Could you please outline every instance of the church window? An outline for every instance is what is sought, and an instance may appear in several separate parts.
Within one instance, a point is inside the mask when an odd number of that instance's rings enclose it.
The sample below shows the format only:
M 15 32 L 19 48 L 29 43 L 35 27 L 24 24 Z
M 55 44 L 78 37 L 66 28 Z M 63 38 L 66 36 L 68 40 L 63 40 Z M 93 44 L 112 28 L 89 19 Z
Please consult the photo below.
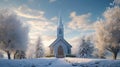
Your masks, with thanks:
M 62 34 L 62 30 L 60 28 L 59 33 L 60 34 Z

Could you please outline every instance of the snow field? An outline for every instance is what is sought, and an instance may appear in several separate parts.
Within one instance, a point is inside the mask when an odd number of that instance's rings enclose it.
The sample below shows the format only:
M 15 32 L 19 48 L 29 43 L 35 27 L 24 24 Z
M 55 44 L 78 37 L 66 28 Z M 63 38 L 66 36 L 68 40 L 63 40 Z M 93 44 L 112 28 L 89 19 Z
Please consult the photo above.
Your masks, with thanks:
M 95 59 L 81 58 L 41 58 L 37 59 L 26 59 L 18 60 L 14 60 L 0 59 L 0 67 L 120 67 L 120 60 L 114 60 L 100 59 Z

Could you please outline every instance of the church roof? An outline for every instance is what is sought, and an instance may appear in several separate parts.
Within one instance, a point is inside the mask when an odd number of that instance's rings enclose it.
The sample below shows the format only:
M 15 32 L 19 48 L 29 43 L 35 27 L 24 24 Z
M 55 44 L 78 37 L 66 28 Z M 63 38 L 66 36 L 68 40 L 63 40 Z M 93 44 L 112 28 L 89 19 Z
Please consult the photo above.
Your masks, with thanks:
M 53 46 L 57 45 L 58 42 L 61 41 L 68 47 L 73 47 L 63 38 L 58 38 L 48 47 L 55 47 Z

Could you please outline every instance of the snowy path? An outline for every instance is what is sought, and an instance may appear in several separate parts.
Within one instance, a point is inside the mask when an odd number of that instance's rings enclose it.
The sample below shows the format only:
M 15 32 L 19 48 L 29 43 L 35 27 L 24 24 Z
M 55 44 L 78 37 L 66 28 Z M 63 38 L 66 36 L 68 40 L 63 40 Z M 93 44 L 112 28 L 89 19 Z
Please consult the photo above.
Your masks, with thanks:
M 72 64 L 71 64 L 67 62 L 63 59 L 57 59 L 53 62 L 52 63 L 49 67 L 73 67 Z

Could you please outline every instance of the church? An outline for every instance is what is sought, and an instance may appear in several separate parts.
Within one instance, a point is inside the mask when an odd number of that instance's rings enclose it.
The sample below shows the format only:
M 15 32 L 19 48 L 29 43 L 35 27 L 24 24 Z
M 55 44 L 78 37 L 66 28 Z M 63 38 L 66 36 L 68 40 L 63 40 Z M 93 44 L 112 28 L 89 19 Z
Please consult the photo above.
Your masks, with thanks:
M 72 46 L 64 39 L 64 29 L 61 16 L 59 18 L 57 30 L 57 39 L 48 47 L 50 47 L 50 51 L 51 55 L 53 55 L 58 58 L 62 58 L 66 57 L 66 56 L 71 54 L 71 50 Z

